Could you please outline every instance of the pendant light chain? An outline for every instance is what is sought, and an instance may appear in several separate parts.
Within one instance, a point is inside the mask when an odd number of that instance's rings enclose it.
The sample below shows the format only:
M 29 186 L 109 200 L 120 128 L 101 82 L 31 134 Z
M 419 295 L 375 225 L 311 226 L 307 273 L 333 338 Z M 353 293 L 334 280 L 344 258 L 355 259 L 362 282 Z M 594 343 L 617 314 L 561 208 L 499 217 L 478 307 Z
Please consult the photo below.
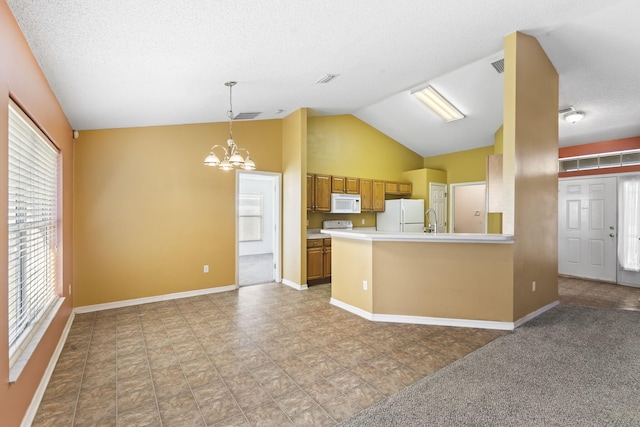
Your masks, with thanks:
M 233 116 L 232 93 L 232 87 L 237 83 L 234 81 L 227 81 L 224 86 L 229 87 L 229 110 L 226 112 L 229 119 L 229 136 L 226 147 L 221 145 L 213 145 L 208 156 L 205 159 L 204 164 L 207 166 L 216 166 L 222 170 L 231 170 L 237 167 L 247 170 L 253 170 L 257 167 L 251 158 L 248 150 L 238 147 L 235 143 L 232 132 Z M 214 153 L 216 148 L 223 150 L 224 154 L 222 162 Z M 240 155 L 240 151 L 246 152 L 246 159 Z
M 232 87 L 237 83 L 232 81 L 233 82 L 229 82 L 225 83 L 229 86 L 229 102 L 230 108 L 227 114 L 230 120 L 229 121 L 229 131 L 230 139 L 233 139 L 232 132 L 233 113 L 232 100 Z

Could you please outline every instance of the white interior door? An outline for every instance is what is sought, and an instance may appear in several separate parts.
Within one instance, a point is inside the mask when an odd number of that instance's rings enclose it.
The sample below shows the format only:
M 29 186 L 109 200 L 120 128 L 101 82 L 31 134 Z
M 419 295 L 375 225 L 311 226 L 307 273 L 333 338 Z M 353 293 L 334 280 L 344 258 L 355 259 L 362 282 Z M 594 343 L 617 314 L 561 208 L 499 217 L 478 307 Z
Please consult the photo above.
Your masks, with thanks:
M 616 210 L 617 190 L 615 177 L 598 177 L 594 178 L 568 179 L 559 181 L 558 244 L 558 265 L 559 273 L 574 276 L 612 282 L 616 282 L 617 259 L 616 252 Z
M 452 184 L 452 220 L 451 224 L 454 233 L 486 233 L 486 187 L 485 183 L 463 183 L 461 184 Z
M 442 183 L 429 183 L 429 208 L 433 208 L 437 214 L 438 222 L 438 226 L 437 233 L 445 233 L 447 229 L 447 185 Z

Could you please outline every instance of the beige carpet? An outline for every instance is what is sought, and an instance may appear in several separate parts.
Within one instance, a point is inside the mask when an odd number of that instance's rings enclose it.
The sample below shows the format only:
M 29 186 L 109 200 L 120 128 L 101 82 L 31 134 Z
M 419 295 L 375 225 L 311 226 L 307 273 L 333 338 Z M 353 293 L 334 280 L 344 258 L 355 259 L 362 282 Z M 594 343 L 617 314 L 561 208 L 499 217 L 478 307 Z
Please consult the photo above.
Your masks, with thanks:
M 343 422 L 341 426 L 607 426 L 640 426 L 640 312 L 567 306 L 560 305 L 507 335 L 498 339 Z

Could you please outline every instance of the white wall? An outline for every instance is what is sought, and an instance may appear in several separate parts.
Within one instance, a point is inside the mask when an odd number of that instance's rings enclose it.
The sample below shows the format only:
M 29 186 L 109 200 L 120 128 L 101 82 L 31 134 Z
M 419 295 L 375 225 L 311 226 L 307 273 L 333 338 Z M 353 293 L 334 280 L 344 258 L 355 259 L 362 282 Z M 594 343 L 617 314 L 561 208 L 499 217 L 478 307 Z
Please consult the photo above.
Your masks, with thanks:
M 262 240 L 258 241 L 239 242 L 238 252 L 239 256 L 263 254 L 273 252 L 274 238 L 274 193 L 272 178 L 268 177 L 254 176 L 247 174 L 241 174 L 239 182 L 239 194 L 263 194 L 263 229 Z

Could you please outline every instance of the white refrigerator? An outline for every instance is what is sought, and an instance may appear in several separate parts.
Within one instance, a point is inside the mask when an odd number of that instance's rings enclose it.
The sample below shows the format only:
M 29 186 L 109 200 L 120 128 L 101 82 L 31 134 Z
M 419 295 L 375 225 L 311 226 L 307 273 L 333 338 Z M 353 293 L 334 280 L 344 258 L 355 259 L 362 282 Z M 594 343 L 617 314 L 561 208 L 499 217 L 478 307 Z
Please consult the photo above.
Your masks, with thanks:
M 376 229 L 380 231 L 405 232 L 424 232 L 424 226 L 425 211 L 424 206 L 424 200 L 420 199 L 395 199 L 395 200 L 385 200 L 385 211 L 377 213 L 376 224 Z

